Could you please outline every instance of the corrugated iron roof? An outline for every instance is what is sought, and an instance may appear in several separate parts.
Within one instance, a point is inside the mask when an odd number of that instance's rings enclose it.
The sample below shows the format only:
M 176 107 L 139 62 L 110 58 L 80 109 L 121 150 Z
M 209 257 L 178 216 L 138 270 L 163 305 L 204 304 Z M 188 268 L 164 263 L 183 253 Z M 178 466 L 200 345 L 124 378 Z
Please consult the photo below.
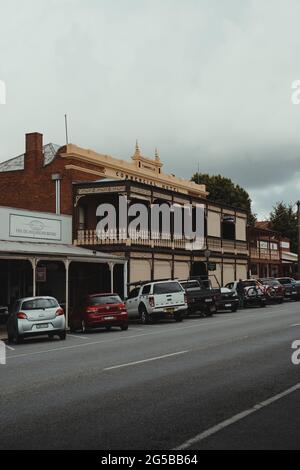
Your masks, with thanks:
M 26 256 L 36 255 L 53 257 L 73 259 L 86 259 L 87 261 L 91 260 L 125 262 L 125 259 L 111 254 L 97 251 L 94 251 L 72 245 L 68 245 L 51 243 L 38 243 L 30 242 L 12 241 L 0 240 L 0 259 L 1 255 L 18 254 Z

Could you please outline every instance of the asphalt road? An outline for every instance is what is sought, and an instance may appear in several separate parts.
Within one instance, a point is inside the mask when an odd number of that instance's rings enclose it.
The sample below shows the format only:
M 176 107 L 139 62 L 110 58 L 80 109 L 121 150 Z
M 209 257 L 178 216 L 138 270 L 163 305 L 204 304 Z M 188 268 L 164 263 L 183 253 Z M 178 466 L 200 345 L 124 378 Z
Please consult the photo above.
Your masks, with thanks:
M 146 450 L 197 449 L 300 449 L 300 367 L 292 364 L 292 342 L 300 338 L 300 302 L 217 315 L 209 319 L 190 319 L 181 324 L 169 322 L 146 326 L 135 324 L 127 331 L 95 332 L 83 335 L 69 335 L 65 342 L 35 339 L 7 350 L 7 365 L 0 367 L 0 449 L 87 449 L 110 450 L 142 449 Z

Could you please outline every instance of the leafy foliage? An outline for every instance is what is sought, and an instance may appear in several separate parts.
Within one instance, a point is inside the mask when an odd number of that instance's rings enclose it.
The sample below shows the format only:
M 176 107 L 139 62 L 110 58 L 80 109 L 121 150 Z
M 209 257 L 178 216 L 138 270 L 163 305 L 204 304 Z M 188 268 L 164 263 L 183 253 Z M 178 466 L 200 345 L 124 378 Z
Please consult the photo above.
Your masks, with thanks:
M 233 183 L 231 179 L 220 175 L 212 175 L 199 173 L 193 174 L 192 181 L 193 181 L 199 184 L 205 184 L 206 188 L 209 193 L 209 200 L 218 203 L 232 206 L 236 208 L 245 209 L 249 214 L 248 220 L 251 225 L 255 224 L 256 216 L 252 213 L 251 206 L 252 202 L 249 195 L 245 189 L 238 185 Z
M 297 252 L 297 213 L 292 203 L 287 204 L 282 201 L 281 202 L 277 202 L 275 206 L 273 206 L 273 210 L 270 214 L 270 228 L 278 232 L 283 236 L 290 239 L 291 243 L 291 248 L 292 252 Z

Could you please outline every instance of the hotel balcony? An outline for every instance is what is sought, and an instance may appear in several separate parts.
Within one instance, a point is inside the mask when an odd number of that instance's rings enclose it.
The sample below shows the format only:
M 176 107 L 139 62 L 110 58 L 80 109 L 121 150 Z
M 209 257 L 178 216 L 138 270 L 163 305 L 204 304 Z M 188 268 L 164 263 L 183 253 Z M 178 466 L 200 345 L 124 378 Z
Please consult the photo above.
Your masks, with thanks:
M 96 230 L 77 230 L 77 237 L 74 242 L 77 246 L 97 247 L 95 246 L 124 246 L 138 246 L 147 248 L 163 248 L 177 250 L 190 250 L 197 251 L 197 245 L 187 241 L 186 239 L 182 238 L 181 239 L 168 237 L 158 233 L 154 235 L 150 236 L 150 232 L 145 231 L 136 233 L 130 233 L 128 238 L 126 238 L 126 233 L 122 230 L 113 230 L 102 236 L 98 236 Z M 213 252 L 217 252 L 221 254 L 226 253 L 239 254 L 247 256 L 249 255 L 247 242 L 230 240 L 223 240 L 211 237 L 207 237 L 207 247 L 204 242 L 204 247 L 199 248 L 200 251 L 207 248 Z
M 262 248 L 251 248 L 250 251 L 250 255 L 251 259 L 264 260 L 280 261 L 280 254 L 279 250 L 266 249 Z

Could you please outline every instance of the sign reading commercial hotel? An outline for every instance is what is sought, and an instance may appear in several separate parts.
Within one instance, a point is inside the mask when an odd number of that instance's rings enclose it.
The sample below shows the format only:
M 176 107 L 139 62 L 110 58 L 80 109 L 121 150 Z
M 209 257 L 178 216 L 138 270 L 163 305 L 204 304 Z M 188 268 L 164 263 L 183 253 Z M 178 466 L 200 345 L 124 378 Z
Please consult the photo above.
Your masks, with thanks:
M 9 233 L 11 237 L 27 238 L 34 239 L 39 239 L 55 241 L 61 241 L 61 221 L 56 219 L 52 219 L 35 217 L 25 216 L 14 214 L 10 214 L 10 228 Z

